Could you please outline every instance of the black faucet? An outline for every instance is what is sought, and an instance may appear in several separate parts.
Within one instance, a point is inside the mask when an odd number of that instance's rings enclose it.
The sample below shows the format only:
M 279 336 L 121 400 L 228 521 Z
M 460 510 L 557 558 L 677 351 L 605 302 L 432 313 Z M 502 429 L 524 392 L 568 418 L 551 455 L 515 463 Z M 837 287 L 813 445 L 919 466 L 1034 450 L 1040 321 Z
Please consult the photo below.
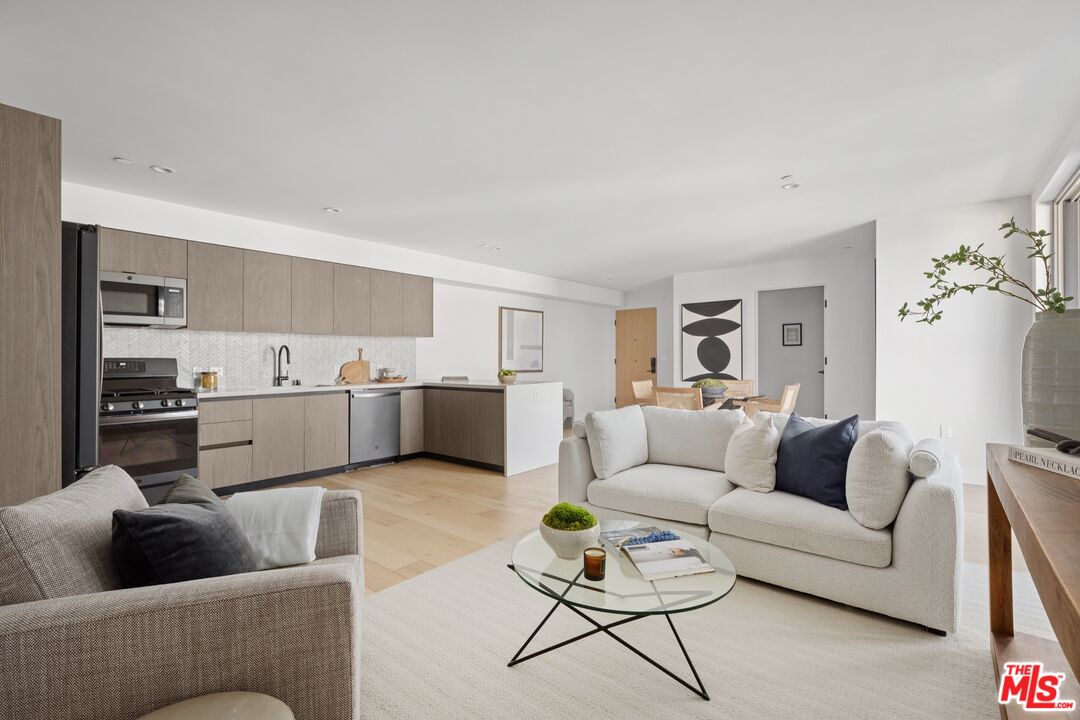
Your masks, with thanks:
M 277 355 L 276 374 L 273 381 L 274 386 L 282 386 L 289 378 L 287 368 L 283 374 L 281 364 L 282 356 L 282 351 L 284 351 L 286 363 L 291 364 L 291 355 L 288 346 L 283 344 L 278 350 Z

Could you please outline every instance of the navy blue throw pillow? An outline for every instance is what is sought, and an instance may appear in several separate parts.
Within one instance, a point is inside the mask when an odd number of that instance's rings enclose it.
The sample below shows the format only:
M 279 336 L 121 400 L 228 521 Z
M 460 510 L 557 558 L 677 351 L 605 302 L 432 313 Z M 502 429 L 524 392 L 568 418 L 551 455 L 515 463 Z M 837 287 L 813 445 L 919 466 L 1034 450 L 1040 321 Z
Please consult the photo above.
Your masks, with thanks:
M 783 431 L 778 447 L 776 469 L 776 490 L 807 497 L 830 507 L 847 510 L 845 486 L 849 455 L 857 439 L 859 415 L 856 415 L 818 428 L 793 412 Z

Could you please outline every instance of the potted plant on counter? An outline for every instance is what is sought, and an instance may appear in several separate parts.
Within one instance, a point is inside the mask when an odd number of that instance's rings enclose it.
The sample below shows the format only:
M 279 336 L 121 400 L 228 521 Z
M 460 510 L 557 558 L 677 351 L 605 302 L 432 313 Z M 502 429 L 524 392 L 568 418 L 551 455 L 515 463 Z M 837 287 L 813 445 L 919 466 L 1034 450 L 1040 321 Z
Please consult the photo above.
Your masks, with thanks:
M 595 516 L 584 508 L 563 502 L 555 505 L 544 515 L 540 528 L 541 535 L 558 557 L 565 559 L 579 559 L 586 548 L 596 544 L 600 533 L 600 526 Z
M 516 371 L 504 368 L 499 370 L 498 377 L 501 384 L 512 384 L 516 381 L 517 373 Z
M 1047 239 L 1050 233 L 1019 228 L 1011 218 L 999 228 L 1007 239 L 1017 234 L 1026 240 L 1027 260 L 1034 259 L 1044 285 L 1015 276 L 1006 266 L 1006 257 L 984 254 L 982 244 L 974 247 L 962 245 L 954 252 L 931 259 L 932 267 L 923 274 L 929 282 L 930 294 L 911 307 L 906 301 L 897 312 L 901 321 L 911 317 L 930 326 L 942 319 L 942 304 L 959 293 L 994 292 L 1027 304 L 1034 310 L 1034 322 L 1026 336 L 1022 350 L 1021 397 L 1024 428 L 1039 427 L 1070 437 L 1080 437 L 1080 309 L 1066 309 L 1066 303 L 1074 299 L 1053 286 L 1052 255 Z M 984 275 L 959 282 L 953 279 L 952 272 L 962 268 Z M 1026 436 L 1027 444 L 1046 444 L 1034 442 Z

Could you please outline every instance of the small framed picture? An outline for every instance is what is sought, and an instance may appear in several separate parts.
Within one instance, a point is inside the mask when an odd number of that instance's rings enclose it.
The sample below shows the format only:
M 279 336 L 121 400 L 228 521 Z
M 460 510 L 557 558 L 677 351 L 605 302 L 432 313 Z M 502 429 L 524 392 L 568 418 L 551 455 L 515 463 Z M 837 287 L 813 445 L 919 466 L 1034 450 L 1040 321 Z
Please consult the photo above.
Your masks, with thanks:
M 802 346 L 802 323 L 788 323 L 782 325 L 782 346 Z

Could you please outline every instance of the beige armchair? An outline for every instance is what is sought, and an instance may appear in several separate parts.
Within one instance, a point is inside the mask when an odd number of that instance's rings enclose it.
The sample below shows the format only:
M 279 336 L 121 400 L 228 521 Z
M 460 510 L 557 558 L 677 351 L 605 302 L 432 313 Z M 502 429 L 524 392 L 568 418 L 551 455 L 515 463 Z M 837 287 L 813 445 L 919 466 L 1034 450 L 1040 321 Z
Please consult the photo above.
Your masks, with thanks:
M 360 674 L 360 616 L 363 593 L 361 497 L 356 491 L 327 491 L 323 499 L 315 562 L 307 565 L 144 588 L 120 589 L 111 553 L 111 513 L 115 508 L 138 509 L 147 505 L 132 479 L 121 469 L 110 466 L 96 471 L 63 490 L 18 506 L 0 508 L 0 706 L 6 716 L 30 719 L 135 718 L 166 705 L 203 694 L 227 691 L 257 691 L 283 700 L 299 718 L 351 719 L 357 717 Z

